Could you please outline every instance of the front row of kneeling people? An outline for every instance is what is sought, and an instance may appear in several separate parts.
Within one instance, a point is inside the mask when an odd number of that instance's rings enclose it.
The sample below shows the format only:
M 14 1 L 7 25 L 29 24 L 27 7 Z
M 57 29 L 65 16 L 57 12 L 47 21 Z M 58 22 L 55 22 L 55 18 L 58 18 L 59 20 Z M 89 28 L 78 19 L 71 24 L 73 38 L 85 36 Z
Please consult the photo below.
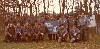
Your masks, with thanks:
M 7 30 L 5 38 L 6 43 L 7 42 L 17 42 L 28 41 L 32 42 L 30 41 L 34 41 L 38 42 L 40 40 L 44 40 L 45 35 L 48 35 L 45 33 L 49 31 L 46 31 L 46 29 L 49 30 L 47 28 L 43 26 L 43 24 L 36 23 L 34 27 L 30 26 L 28 22 L 26 22 L 26 24 L 22 26 L 21 27 L 20 23 L 17 23 L 16 27 L 14 24 L 10 24 L 7 26 Z M 57 37 L 58 37 L 57 41 L 60 42 L 64 41 L 68 41 L 68 39 L 71 41 L 69 42 L 74 42 L 81 41 L 81 34 L 82 36 L 80 29 L 77 28 L 76 25 L 73 25 L 69 31 L 68 32 L 68 28 L 67 28 L 62 24 L 58 26 L 57 29 Z M 44 27 L 44 28 L 43 29 L 43 27 Z M 68 37 L 69 37 L 70 38 L 68 38 Z

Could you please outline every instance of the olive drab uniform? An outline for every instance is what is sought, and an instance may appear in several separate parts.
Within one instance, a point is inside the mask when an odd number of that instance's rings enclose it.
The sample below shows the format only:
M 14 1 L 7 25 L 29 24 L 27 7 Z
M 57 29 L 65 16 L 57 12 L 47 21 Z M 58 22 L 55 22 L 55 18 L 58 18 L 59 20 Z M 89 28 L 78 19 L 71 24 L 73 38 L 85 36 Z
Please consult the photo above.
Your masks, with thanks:
M 89 19 L 85 16 L 83 16 L 79 18 L 79 22 L 81 33 L 81 39 L 82 41 L 86 41 L 88 37 L 87 27 L 89 24 Z
M 79 41 L 80 39 L 80 31 L 77 27 L 76 29 L 76 25 L 75 27 L 74 25 L 70 31 L 71 37 L 70 43 L 71 42 Z

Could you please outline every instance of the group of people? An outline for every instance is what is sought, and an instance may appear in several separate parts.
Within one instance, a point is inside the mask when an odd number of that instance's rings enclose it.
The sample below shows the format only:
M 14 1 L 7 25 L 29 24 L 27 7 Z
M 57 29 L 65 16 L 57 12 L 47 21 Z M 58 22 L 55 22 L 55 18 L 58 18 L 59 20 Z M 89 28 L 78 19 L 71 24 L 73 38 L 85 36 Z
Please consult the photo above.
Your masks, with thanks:
M 87 29 L 88 29 L 89 21 L 88 15 L 85 15 L 83 12 L 82 14 L 72 15 L 67 16 L 61 15 L 55 16 L 57 17 L 51 16 L 50 16 L 47 14 L 44 15 L 46 16 L 39 16 L 35 17 L 31 16 L 20 16 L 22 17 L 18 16 L 13 17 L 15 16 L 7 16 L 6 20 L 5 21 L 5 40 L 3 41 L 8 42 L 30 42 L 35 41 L 37 42 L 41 40 L 44 40 L 45 36 L 46 35 L 47 35 L 49 31 L 48 30 L 47 26 L 45 24 L 46 21 L 53 21 L 57 20 L 58 22 L 58 27 L 56 28 L 57 30 L 57 36 L 58 34 L 57 38 L 58 37 L 57 41 L 60 42 L 69 40 L 66 38 L 69 37 L 70 42 L 82 41 L 86 41 L 88 37 L 87 38 L 88 34 Z

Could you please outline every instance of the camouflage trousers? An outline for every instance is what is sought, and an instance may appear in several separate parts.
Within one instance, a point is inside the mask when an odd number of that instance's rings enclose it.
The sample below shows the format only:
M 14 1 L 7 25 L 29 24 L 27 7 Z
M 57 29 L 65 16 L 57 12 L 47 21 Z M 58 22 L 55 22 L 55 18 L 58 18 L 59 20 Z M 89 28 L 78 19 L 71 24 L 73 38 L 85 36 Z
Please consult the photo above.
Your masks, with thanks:
M 67 41 L 68 34 L 58 34 L 58 42 L 65 41 Z
M 33 40 L 37 42 L 40 40 L 44 40 L 44 34 L 43 33 L 39 33 L 37 34 L 33 34 Z
M 9 34 L 5 35 L 5 42 L 15 42 L 15 38 L 14 35 L 7 35 Z
M 16 35 L 16 42 L 21 42 L 22 40 L 22 34 L 18 33 Z
M 71 37 L 70 42 L 76 42 L 80 41 L 80 35 L 81 37 L 80 33 L 73 33 L 75 34 L 71 34 Z
M 25 34 L 24 39 L 26 42 L 32 42 L 33 40 L 33 34 L 27 33 L 29 34 Z

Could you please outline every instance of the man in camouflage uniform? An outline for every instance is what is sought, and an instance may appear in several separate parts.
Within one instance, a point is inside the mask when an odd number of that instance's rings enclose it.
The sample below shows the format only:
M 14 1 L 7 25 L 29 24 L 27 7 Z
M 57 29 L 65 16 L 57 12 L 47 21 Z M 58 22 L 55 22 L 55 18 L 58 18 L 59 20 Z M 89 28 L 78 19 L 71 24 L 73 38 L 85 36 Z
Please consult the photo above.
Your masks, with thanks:
M 42 24 L 36 23 L 34 27 L 35 36 L 34 36 L 37 43 L 39 40 L 43 40 L 44 36 L 44 31 L 41 25 Z
M 68 20 L 69 24 L 68 22 L 69 27 L 69 31 L 73 25 L 76 25 L 76 18 L 75 17 L 71 15 L 71 16 L 68 17 Z
M 39 17 L 41 16 L 37 17 L 37 22 L 39 23 L 43 23 L 44 25 L 45 19 L 43 16 Z
M 79 22 L 81 33 L 81 40 L 83 41 L 87 41 L 88 37 L 88 36 L 87 28 L 88 30 L 87 26 L 89 25 L 89 20 L 86 16 L 86 14 L 85 16 L 83 12 L 82 14 L 79 18 Z
M 22 39 L 21 40 L 22 35 L 21 28 L 22 30 L 21 25 L 18 21 L 15 29 L 16 37 L 16 42 L 20 42 Z
M 70 32 L 72 26 L 75 25 L 76 25 L 76 18 L 74 16 L 70 15 L 68 18 L 68 33 L 69 31 Z M 71 34 L 69 33 L 69 39 L 71 40 Z
M 73 42 L 81 40 L 80 39 L 80 31 L 77 27 L 76 29 L 76 25 L 73 25 L 71 31 L 70 29 L 71 38 L 70 42 Z
M 58 29 L 58 42 L 65 41 L 66 41 L 67 37 L 66 37 L 68 33 L 67 29 L 66 28 L 62 23 L 57 29 Z
M 9 24 L 8 25 L 6 29 L 5 38 L 5 42 L 14 42 L 15 36 L 15 26 L 11 23 Z
M 30 25 L 34 26 L 36 22 L 37 21 L 35 17 L 29 16 L 31 17 L 28 17 L 27 21 L 28 21 Z M 41 21 L 41 20 L 40 19 L 40 21 Z
M 24 40 L 28 42 L 30 40 L 31 36 L 31 27 L 29 23 L 27 22 L 26 22 L 23 29 L 23 36 Z
M 64 17 L 60 17 L 62 18 L 59 18 L 58 22 L 60 26 L 61 24 L 65 25 L 66 28 L 68 28 L 68 20 Z
M 52 14 L 50 17 L 49 15 L 49 21 L 55 21 L 56 20 Z

